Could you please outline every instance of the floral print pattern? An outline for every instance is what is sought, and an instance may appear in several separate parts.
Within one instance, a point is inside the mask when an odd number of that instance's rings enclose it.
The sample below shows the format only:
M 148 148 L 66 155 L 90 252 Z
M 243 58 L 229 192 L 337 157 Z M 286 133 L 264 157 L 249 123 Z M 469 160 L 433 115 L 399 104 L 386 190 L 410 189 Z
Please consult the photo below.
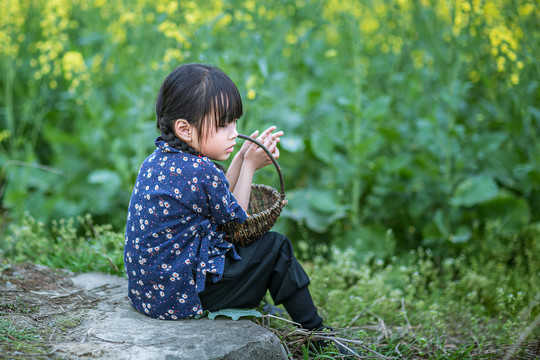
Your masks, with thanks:
M 215 282 L 222 278 L 225 258 L 227 251 L 235 259 L 240 259 L 232 244 L 224 240 L 224 233 L 216 230 L 218 225 L 231 221 L 244 222 L 247 216 L 230 191 L 228 182 L 222 170 L 206 157 L 192 155 L 171 147 L 159 137 L 156 141 L 156 149 L 141 165 L 129 205 L 126 229 L 124 256 L 125 269 L 128 279 L 128 298 L 134 308 L 151 317 L 162 319 L 176 319 L 192 317 L 203 312 L 198 294 L 204 290 L 207 275 Z

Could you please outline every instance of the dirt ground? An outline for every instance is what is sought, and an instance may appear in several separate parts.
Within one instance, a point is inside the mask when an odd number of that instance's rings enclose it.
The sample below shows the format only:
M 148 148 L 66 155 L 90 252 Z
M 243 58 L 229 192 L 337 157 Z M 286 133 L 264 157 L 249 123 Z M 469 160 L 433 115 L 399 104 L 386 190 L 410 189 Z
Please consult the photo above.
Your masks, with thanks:
M 66 344 L 73 346 L 86 342 L 89 332 L 85 320 L 89 320 L 89 310 L 97 307 L 104 298 L 99 295 L 117 287 L 109 284 L 85 290 L 75 286 L 71 279 L 76 275 L 68 271 L 55 269 L 33 264 L 6 265 L 0 260 L 0 359 L 73 359 L 73 353 L 66 352 Z M 520 345 L 520 356 L 510 357 L 514 359 L 540 359 L 540 340 Z M 498 358 L 498 355 L 507 353 L 508 347 L 502 348 L 483 349 L 481 358 Z M 92 347 L 87 350 L 77 350 L 77 358 L 85 358 L 92 357 Z
M 83 321 L 84 310 L 95 306 L 101 299 L 95 293 L 103 289 L 98 288 L 87 291 L 76 288 L 70 279 L 74 274 L 67 271 L 53 269 L 43 266 L 31 264 L 20 264 L 16 265 L 5 265 L 0 268 L 0 359 L 24 359 L 33 358 L 62 359 L 66 357 L 55 346 L 55 344 L 80 341 L 81 333 L 73 330 Z
M 277 337 L 248 320 L 233 321 L 229 319 L 216 320 L 202 319 L 195 321 L 162 322 L 140 315 L 130 307 L 126 301 L 127 283 L 106 275 L 96 277 L 95 274 L 77 274 L 29 264 L 0 267 L 0 359 L 122 359 L 197 358 L 212 359 L 217 358 L 246 359 L 253 354 L 255 358 L 276 358 L 276 347 L 286 356 L 285 352 Z

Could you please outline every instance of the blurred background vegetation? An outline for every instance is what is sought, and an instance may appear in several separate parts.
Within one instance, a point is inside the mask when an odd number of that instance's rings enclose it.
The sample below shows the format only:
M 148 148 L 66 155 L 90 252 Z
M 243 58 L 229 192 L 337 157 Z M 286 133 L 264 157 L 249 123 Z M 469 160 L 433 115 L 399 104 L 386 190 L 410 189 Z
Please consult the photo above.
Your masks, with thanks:
M 94 0 L 0 0 L 0 257 L 12 261 L 30 261 L 77 271 L 100 271 L 122 274 L 123 233 L 128 203 L 139 166 L 154 149 L 155 130 L 154 101 L 161 82 L 172 69 L 183 63 L 200 62 L 217 65 L 233 78 L 243 97 L 246 115 L 237 123 L 242 134 L 274 124 L 285 131 L 280 158 L 289 204 L 275 227 L 290 237 L 313 280 L 312 292 L 324 315 L 340 327 L 375 323 L 409 329 L 409 349 L 417 355 L 450 353 L 444 339 L 484 344 L 522 342 L 540 323 L 540 96 L 540 9 L 537 0 L 210 0 L 206 1 Z M 392 357 L 404 340 L 361 330 L 354 337 L 372 342 L 385 341 Z M 256 181 L 278 187 L 276 170 L 269 167 L 258 173 Z M 466 345 L 456 357 L 473 351 Z
M 540 221 L 540 113 L 539 8 L 534 0 L 460 0 L 276 1 L 222 0 L 202 1 L 2 0 L 0 39 L 0 205 L 7 222 L 19 221 L 25 212 L 44 222 L 91 213 L 98 223 L 111 223 L 118 232 L 123 230 L 129 198 L 140 163 L 153 150 L 156 133 L 153 106 L 160 82 L 174 67 L 191 61 L 215 64 L 229 74 L 242 93 L 246 111 L 238 126 L 244 134 L 274 124 L 285 131 L 280 162 L 285 176 L 289 204 L 277 228 L 309 246 L 314 244 L 335 244 L 354 247 L 360 257 L 371 254 L 380 258 L 423 246 L 441 255 L 451 255 L 471 245 L 488 223 L 496 223 L 501 234 L 511 235 Z M 256 180 L 277 186 L 277 174 L 269 167 Z

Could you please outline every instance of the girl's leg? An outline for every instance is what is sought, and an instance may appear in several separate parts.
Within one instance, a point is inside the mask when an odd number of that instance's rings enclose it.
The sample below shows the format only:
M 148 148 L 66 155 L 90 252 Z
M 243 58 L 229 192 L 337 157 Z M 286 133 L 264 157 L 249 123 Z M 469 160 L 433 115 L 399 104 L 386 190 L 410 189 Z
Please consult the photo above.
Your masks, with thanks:
M 309 278 L 295 257 L 290 240 L 281 234 L 273 232 L 268 232 L 257 241 L 247 247 L 236 247 L 243 260 L 237 261 L 226 258 L 225 268 L 223 278 L 215 284 L 210 280 L 206 283 L 205 290 L 199 294 L 204 310 L 216 311 L 225 308 L 252 308 L 257 307 L 268 290 L 277 305 L 283 304 L 293 321 L 300 323 L 304 328 L 313 329 L 322 325 L 322 319 L 318 314 L 308 289 Z

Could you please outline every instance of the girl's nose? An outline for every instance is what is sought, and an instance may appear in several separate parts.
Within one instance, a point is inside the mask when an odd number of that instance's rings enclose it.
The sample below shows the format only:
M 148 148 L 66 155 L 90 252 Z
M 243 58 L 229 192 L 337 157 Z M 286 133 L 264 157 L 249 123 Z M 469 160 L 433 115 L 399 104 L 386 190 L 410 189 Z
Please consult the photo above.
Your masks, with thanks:
M 232 128 L 231 135 L 232 138 L 236 138 L 238 137 L 238 133 L 236 127 L 236 123 L 235 123 Z

